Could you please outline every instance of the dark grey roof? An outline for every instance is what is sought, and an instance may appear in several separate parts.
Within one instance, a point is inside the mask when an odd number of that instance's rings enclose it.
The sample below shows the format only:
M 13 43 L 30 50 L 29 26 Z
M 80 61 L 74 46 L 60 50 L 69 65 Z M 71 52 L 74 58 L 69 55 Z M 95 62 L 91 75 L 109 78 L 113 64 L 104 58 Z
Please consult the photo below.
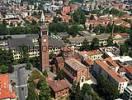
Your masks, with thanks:
M 49 47 L 58 48 L 59 48 L 64 46 L 64 42 L 61 40 L 59 40 L 49 37 Z
M 25 38 L 18 38 L 8 39 L 8 44 L 9 48 L 14 49 L 19 49 L 20 46 L 25 45 L 31 47 L 35 46 L 34 45 L 31 38 L 27 37 L 23 37 Z
M 36 38 L 37 39 L 38 39 L 38 35 L 34 35 L 30 36 L 28 35 L 25 37 L 20 37 L 22 38 L 18 37 L 20 38 L 14 38 L 8 39 L 8 44 L 9 48 L 13 49 L 17 49 L 18 50 L 20 46 L 25 45 L 31 47 L 31 48 L 35 46 L 33 42 L 32 43 L 32 39 Z M 52 48 L 60 48 L 64 46 L 64 42 L 61 40 L 59 40 L 49 37 L 49 47 Z
M 69 36 L 70 35 L 66 32 L 62 32 L 58 33 L 58 36 L 62 37 L 61 38 Z
M 107 40 L 110 35 L 111 34 L 100 34 L 102 35 L 97 35 L 85 36 L 86 37 L 82 36 L 72 38 L 68 38 L 69 41 L 74 44 L 75 43 L 81 43 L 85 40 L 83 39 L 87 39 L 90 43 L 94 38 L 98 38 L 101 42 L 101 40 Z

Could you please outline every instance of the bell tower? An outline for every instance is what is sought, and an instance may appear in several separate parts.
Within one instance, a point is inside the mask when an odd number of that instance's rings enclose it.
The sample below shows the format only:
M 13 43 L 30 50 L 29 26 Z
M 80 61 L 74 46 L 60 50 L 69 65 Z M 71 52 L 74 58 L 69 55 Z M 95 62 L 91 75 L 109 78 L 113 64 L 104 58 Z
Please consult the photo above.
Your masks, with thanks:
M 47 27 L 46 27 L 45 20 L 41 20 L 41 22 L 42 23 L 40 28 L 41 30 L 39 39 L 40 40 L 40 63 L 41 63 L 41 68 L 43 72 L 45 70 L 48 69 L 49 66 L 49 50 L 48 50 L 48 31 L 47 31 Z M 43 16 L 41 16 L 42 19 L 45 19 L 45 18 L 42 18 L 43 17 L 45 16 L 43 15 L 43 11 L 42 14 Z

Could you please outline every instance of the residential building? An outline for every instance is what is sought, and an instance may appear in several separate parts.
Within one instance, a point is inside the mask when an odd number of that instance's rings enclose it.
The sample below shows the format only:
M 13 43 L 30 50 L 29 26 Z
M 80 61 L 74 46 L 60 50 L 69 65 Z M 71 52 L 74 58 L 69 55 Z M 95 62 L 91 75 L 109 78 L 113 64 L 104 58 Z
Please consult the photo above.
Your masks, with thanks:
M 90 43 L 91 43 L 91 42 L 94 38 L 98 38 L 99 40 L 99 44 L 102 45 L 106 46 L 107 44 L 107 40 L 110 36 L 110 34 L 102 34 L 98 35 L 94 34 L 92 34 L 88 36 L 83 37 L 85 36 L 83 36 L 69 37 L 68 39 L 70 43 L 70 45 L 77 47 L 80 47 L 85 39 Z
M 113 41 L 114 39 L 113 43 L 121 44 L 125 43 L 125 41 L 129 39 L 129 34 L 127 33 L 114 33 L 113 36 Z
M 102 59 L 103 53 L 102 53 L 98 50 L 94 50 L 90 51 L 83 51 L 79 52 L 80 57 L 81 55 L 82 60 L 86 60 L 89 59 L 94 61 L 95 60 Z
M 123 100 L 132 100 L 132 85 L 128 85 L 130 86 L 127 86 L 125 90 L 124 89 Z
M 125 88 L 127 87 L 128 81 L 129 80 L 127 80 L 123 77 L 117 72 L 116 71 L 118 70 L 116 70 L 118 66 L 117 66 L 111 63 L 114 63 L 112 62 L 108 62 L 104 60 L 100 61 L 102 60 L 99 60 L 95 61 L 95 63 L 93 67 L 93 71 L 97 74 L 96 75 L 100 76 L 98 75 L 103 75 L 103 76 L 107 78 L 105 79 L 108 79 L 112 84 L 116 86 L 119 91 L 119 93 L 123 93 Z
M 132 65 L 132 58 L 129 56 L 114 56 L 116 57 L 111 57 L 112 59 L 113 60 L 117 62 L 120 66 L 127 66 Z
M 112 57 L 119 56 L 120 51 L 119 48 L 118 48 L 114 46 L 111 46 L 107 47 L 102 47 L 98 49 L 106 56 L 104 57 Z
M 128 66 L 124 67 L 125 71 L 125 75 L 129 80 L 129 84 L 132 84 L 132 66 Z
M 51 88 L 51 94 L 55 99 L 56 100 L 60 99 L 61 98 L 69 95 L 69 86 L 66 80 L 48 80 L 49 87 Z
M 0 74 L 0 100 L 17 100 L 17 98 L 14 90 L 12 86 L 11 85 L 10 81 L 9 76 L 8 74 Z

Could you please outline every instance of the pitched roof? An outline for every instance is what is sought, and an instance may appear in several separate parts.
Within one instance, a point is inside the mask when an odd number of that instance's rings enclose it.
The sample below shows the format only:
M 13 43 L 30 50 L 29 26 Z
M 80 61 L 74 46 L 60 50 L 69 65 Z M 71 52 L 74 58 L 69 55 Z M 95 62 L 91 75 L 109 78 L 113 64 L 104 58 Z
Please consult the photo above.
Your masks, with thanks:
M 81 53 L 82 55 L 87 54 L 89 56 L 95 55 L 102 54 L 99 50 L 92 50 L 90 51 L 82 51 Z
M 20 46 L 24 45 L 32 47 L 33 45 L 32 39 L 28 37 L 23 37 L 25 38 L 20 38 L 10 39 L 8 40 L 9 48 L 14 48 L 19 49 Z
M 7 74 L 1 74 L 0 77 L 0 100 L 2 99 L 13 98 L 11 99 L 16 98 L 15 92 L 12 91 L 10 87 L 9 79 L 9 75 Z
M 110 66 L 106 63 L 105 62 L 105 61 L 98 60 L 94 62 L 96 62 L 96 64 L 98 64 L 101 68 L 102 69 L 110 76 L 116 81 L 119 82 L 126 82 L 126 80 L 120 75 L 116 72 L 110 68 Z
M 69 88 L 69 86 L 66 81 L 67 80 L 48 80 L 48 83 L 50 87 L 54 92 L 58 92 L 64 89 Z
M 82 63 L 77 60 L 73 58 L 68 58 L 70 59 L 65 60 L 65 63 L 70 66 L 73 70 L 79 70 L 85 68 L 86 68 L 86 66 L 82 64 Z
M 93 65 L 94 63 L 94 61 L 90 59 L 86 59 L 88 60 L 85 60 L 85 63 L 89 65 Z
M 129 67 L 124 67 L 124 68 L 126 71 L 127 72 L 131 74 L 132 74 L 132 66 L 127 66 Z
M 82 43 L 85 39 L 89 41 L 90 43 L 94 38 L 98 38 L 100 40 L 107 40 L 110 35 L 111 34 L 100 34 L 102 35 L 97 35 L 85 36 L 86 37 L 82 36 L 72 38 L 68 38 L 68 40 L 72 43 Z
M 8 42 L 9 48 L 14 49 L 19 49 L 20 46 L 25 45 L 31 47 L 35 46 L 34 45 L 34 44 L 32 40 L 33 39 L 38 39 L 39 37 L 39 36 L 35 34 L 33 35 L 25 35 L 21 36 L 23 35 L 18 36 L 20 35 L 13 37 L 15 38 L 8 39 Z M 58 40 L 51 37 L 47 38 L 49 39 L 49 47 L 58 48 L 60 48 L 64 46 L 64 42 L 62 40 Z

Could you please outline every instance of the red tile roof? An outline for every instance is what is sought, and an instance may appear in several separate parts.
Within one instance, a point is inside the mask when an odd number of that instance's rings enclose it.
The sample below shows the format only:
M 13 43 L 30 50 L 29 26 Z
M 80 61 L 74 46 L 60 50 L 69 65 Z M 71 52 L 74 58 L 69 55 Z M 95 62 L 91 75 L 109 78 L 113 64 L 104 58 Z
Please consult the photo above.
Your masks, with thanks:
M 68 58 L 70 59 L 66 59 L 65 62 L 66 64 L 70 66 L 73 70 L 77 71 L 82 69 L 86 69 L 86 66 L 82 64 L 82 63 L 77 60 L 73 58 Z
M 116 81 L 119 82 L 126 82 L 126 80 L 120 75 L 116 72 L 111 69 L 107 63 L 104 62 L 106 61 L 102 61 L 98 60 L 94 62 L 96 62 L 96 64 L 98 64 L 101 68 L 102 69 L 110 76 Z
M 123 37 L 124 37 L 124 38 L 129 36 L 129 34 L 125 33 L 115 33 L 113 35 L 115 36 L 119 35 Z
M 94 61 L 90 59 L 86 59 L 88 60 L 85 60 L 85 63 L 89 65 L 93 65 L 94 63 Z
M 67 80 L 48 80 L 48 83 L 50 87 L 54 92 L 58 92 L 65 89 L 69 88 L 69 86 L 66 81 Z
M 106 58 L 105 61 L 106 61 L 108 65 L 115 67 L 119 67 L 120 66 L 116 63 L 117 62 L 111 59 L 113 58 L 110 57 L 108 58 Z
M 129 67 L 124 67 L 124 68 L 126 71 L 127 72 L 132 74 L 132 66 L 127 66 Z
M 87 54 L 89 56 L 95 55 L 102 54 L 99 50 L 94 50 L 90 51 L 85 51 L 79 52 L 83 55 Z
M 9 79 L 9 75 L 7 74 L 1 74 L 0 77 L 0 100 L 3 99 L 12 98 L 10 99 L 16 98 L 15 92 L 11 90 L 10 85 Z

